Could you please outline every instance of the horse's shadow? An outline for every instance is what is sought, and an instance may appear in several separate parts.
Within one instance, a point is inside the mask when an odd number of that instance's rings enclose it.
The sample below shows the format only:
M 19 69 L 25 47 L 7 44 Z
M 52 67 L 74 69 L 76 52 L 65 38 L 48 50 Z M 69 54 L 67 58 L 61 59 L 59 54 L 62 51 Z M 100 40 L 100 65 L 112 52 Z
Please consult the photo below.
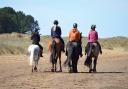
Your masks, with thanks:
M 79 74 L 84 74 L 82 73 L 89 74 L 119 74 L 124 73 L 128 73 L 128 72 L 115 72 L 109 71 L 111 72 L 107 71 L 109 72 L 97 72 L 93 73 L 85 72 L 76 72 Z M 64 72 L 57 71 L 54 73 L 68 73 L 70 72 L 62 71 Z M 52 73 L 54 72 L 48 71 L 42 71 L 45 73 Z M 71 74 L 72 74 L 72 73 L 71 72 Z
M 121 73 L 127 73 L 125 72 L 95 72 L 92 74 L 113 74 L 118 73 L 116 74 Z M 91 74 L 93 73 L 85 72 L 77 72 L 80 73 L 87 73 Z

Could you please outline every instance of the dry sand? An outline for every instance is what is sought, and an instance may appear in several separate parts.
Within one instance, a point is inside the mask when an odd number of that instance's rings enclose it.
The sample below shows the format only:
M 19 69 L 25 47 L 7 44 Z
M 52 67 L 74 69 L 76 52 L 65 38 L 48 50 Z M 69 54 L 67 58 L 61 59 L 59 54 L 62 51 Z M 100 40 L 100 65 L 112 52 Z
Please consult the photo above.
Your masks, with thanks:
M 81 58 L 79 59 L 78 68 L 79 73 L 68 73 L 67 67 L 63 67 L 63 72 L 58 72 L 54 73 L 50 72 L 50 69 L 51 65 L 49 62 L 49 54 L 44 54 L 44 58 L 41 58 L 39 62 L 39 67 L 38 65 L 39 71 L 37 72 L 31 73 L 31 69 L 29 65 L 28 64 L 28 57 L 25 55 L 6 55 L 0 56 L 0 89 L 128 89 L 128 52 L 125 52 L 117 50 L 103 50 L 103 54 L 99 56 L 97 67 L 97 73 L 88 73 L 88 68 L 83 65 L 85 59 L 85 55 Z M 64 54 L 62 56 L 62 64 L 66 58 Z

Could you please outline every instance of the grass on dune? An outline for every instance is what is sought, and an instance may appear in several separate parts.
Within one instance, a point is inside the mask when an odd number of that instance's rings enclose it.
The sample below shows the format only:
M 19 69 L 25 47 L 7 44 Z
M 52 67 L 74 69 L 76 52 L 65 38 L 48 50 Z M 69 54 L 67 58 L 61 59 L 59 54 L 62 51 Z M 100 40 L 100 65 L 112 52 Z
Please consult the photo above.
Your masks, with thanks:
M 31 44 L 30 35 L 23 34 L 13 33 L 11 34 L 1 34 L 0 37 L 0 55 L 5 54 L 25 54 L 27 53 L 27 49 L 30 44 Z M 103 49 L 108 49 L 112 50 L 121 49 L 128 52 L 128 38 L 124 37 L 114 37 L 112 38 L 108 38 L 100 39 L 99 41 Z M 42 45 L 44 49 L 44 53 L 48 53 L 48 44 L 51 38 L 50 36 L 41 36 L 41 40 L 40 44 Z M 87 43 L 87 38 L 85 37 L 82 38 L 82 42 L 83 52 L 84 52 L 85 47 Z M 66 37 L 63 38 L 65 43 L 66 45 L 68 41 L 68 38 Z

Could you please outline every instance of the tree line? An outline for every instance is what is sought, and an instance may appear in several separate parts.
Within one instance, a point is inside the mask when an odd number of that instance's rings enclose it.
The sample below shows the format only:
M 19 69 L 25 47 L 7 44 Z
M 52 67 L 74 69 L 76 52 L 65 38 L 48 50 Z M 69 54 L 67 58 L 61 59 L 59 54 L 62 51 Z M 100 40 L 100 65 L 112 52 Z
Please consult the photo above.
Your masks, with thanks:
M 30 15 L 26 15 L 21 11 L 15 11 L 13 8 L 9 7 L 3 7 L 5 8 L 0 8 L 0 34 L 5 33 L 10 33 L 15 32 L 22 33 L 31 32 L 36 29 L 40 30 L 38 23 L 38 21 L 34 19 L 34 17 Z

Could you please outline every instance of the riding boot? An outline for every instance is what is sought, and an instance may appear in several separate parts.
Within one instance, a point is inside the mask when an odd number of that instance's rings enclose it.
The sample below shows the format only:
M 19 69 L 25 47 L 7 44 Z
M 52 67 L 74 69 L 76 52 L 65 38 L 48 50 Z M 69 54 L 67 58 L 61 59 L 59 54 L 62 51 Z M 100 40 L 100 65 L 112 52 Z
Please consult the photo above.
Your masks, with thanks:
M 65 52 L 65 43 L 63 41 L 62 46 L 62 51 Z
M 67 50 L 66 50 L 65 54 L 67 57 L 68 53 Z
M 97 42 L 98 46 L 99 44 L 100 54 L 102 54 L 102 50 L 101 46 L 99 42 Z
M 61 43 L 62 41 L 61 51 L 65 52 L 65 45 L 64 41 L 60 36 Z
M 43 53 L 41 49 L 40 51 L 40 57 L 43 57 L 42 53 Z
M 84 56 L 83 55 L 82 52 L 82 48 L 81 45 L 79 51 L 80 49 L 80 57 Z
M 64 44 L 62 44 L 62 52 L 65 52 Z
M 102 54 L 101 46 L 99 44 L 100 50 L 100 54 Z
M 102 54 L 102 50 L 100 48 L 100 54 Z
M 85 47 L 85 55 L 88 53 L 89 47 L 89 41 Z

